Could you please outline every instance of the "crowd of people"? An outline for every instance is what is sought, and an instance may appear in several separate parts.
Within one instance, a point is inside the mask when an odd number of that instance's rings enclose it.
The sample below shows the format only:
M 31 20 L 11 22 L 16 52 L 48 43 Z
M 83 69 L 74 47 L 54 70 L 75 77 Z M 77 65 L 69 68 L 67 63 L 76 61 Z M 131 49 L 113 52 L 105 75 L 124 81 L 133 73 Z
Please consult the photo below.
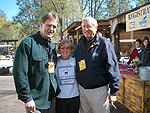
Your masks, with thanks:
M 57 26 L 59 22 L 57 15 L 51 12 L 49 12 L 43 16 L 40 25 L 40 29 L 37 33 L 27 37 L 22 41 L 17 49 L 14 61 L 13 74 L 17 95 L 18 93 L 18 99 L 25 103 L 25 108 L 27 113 L 80 113 L 100 113 L 110 113 L 110 106 L 114 106 L 114 104 L 117 100 L 117 92 L 120 88 L 120 75 L 118 63 L 116 55 L 111 42 L 97 32 L 98 26 L 97 20 L 92 17 L 85 17 L 82 21 L 82 30 L 83 36 L 79 40 L 74 50 L 72 45 L 69 40 L 62 40 L 59 45 L 58 49 L 61 55 L 58 59 L 55 48 L 55 47 L 51 40 L 52 36 L 56 33 Z M 150 64 L 150 56 L 149 41 L 148 37 L 143 37 L 144 48 L 141 48 L 142 41 L 139 39 L 136 40 L 136 47 L 133 51 L 130 58 L 128 65 L 136 56 L 140 58 L 143 66 Z M 70 54 L 73 53 L 73 56 Z

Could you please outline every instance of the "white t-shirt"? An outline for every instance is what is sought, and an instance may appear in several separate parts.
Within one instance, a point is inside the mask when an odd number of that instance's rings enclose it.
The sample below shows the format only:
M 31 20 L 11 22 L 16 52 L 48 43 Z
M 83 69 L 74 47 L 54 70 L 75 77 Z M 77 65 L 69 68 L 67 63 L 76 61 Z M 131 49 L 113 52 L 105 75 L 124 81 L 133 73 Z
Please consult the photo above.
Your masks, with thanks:
M 57 97 L 60 98 L 72 98 L 80 95 L 79 94 L 76 78 L 75 80 L 75 58 L 71 57 L 69 57 L 71 58 L 67 60 L 63 60 L 59 59 L 61 60 L 57 62 L 56 71 L 55 71 L 57 79 L 57 81 L 58 85 L 61 90 L 61 91 Z

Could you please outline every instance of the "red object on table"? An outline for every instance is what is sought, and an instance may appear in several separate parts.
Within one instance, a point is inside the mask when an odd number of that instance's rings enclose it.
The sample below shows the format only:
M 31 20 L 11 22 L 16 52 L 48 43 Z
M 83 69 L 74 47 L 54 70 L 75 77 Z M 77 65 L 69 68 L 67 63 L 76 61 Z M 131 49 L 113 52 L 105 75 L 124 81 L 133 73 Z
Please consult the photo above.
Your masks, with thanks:
M 127 65 L 117 64 L 119 65 L 120 73 L 133 74 L 135 74 L 132 67 L 131 67 Z

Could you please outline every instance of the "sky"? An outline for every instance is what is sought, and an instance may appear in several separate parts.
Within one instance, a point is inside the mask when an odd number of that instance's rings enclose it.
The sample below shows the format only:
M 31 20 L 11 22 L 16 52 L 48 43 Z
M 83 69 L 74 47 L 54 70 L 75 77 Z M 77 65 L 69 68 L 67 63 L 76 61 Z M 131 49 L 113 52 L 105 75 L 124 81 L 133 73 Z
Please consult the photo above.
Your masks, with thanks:
M 6 19 L 9 21 L 12 21 L 12 17 L 18 15 L 16 14 L 20 11 L 19 10 L 18 8 L 19 8 L 16 4 L 16 0 L 0 0 L 0 9 L 3 10 L 6 15 Z

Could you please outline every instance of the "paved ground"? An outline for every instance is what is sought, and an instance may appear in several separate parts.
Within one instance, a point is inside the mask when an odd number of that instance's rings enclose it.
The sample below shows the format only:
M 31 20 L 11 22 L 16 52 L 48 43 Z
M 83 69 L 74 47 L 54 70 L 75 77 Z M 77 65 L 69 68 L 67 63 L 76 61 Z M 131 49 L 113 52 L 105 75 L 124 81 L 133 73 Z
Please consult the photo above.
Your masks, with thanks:
M 26 113 L 25 111 L 24 104 L 25 103 L 23 103 L 17 99 L 17 95 L 15 91 L 14 81 L 13 80 L 13 76 L 11 75 L 6 75 L 4 76 L 0 76 L 0 113 Z M 113 109 L 115 108 L 111 107 L 111 113 L 131 113 L 130 111 L 123 106 L 118 102 L 115 103 L 115 104 L 117 108 L 118 109 Z

